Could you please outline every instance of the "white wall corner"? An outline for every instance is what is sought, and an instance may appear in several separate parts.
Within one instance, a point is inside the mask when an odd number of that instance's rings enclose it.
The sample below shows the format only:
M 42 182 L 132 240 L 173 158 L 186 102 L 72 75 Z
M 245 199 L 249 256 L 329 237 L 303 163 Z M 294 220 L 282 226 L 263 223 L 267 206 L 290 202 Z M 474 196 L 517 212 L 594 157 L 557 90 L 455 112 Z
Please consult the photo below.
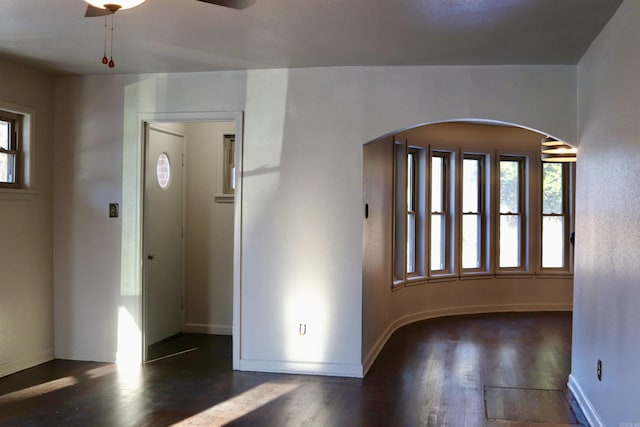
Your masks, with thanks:
M 103 351 L 92 349 L 55 349 L 55 358 L 60 359 L 79 361 L 89 361 L 107 363 L 115 363 L 117 360 L 117 353 L 110 351 Z
M 588 422 L 591 427 L 605 427 L 605 426 L 588 398 L 580 386 L 577 380 L 573 375 L 569 375 L 568 388 L 574 396 L 579 406 Z

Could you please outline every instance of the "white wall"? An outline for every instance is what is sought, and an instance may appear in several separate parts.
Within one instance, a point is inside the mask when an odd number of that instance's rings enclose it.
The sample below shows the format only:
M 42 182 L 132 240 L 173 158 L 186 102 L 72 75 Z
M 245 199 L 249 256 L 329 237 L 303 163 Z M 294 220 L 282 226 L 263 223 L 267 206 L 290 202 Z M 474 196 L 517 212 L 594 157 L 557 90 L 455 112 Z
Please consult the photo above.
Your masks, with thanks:
M 0 61 L 0 72 L 3 82 L 0 86 L 0 102 L 27 107 L 33 111 L 34 131 L 31 148 L 35 154 L 33 161 L 34 184 L 32 193 L 25 194 L 0 189 L 0 321 L 0 377 L 48 360 L 53 359 L 52 250 L 52 184 L 53 106 L 54 82 L 52 78 L 36 71 Z
M 187 181 L 186 199 L 186 285 L 186 328 L 186 332 L 223 334 L 231 335 L 233 312 L 233 224 L 234 204 L 216 202 L 216 196 L 223 196 L 223 135 L 235 133 L 235 122 L 197 122 L 187 124 L 186 154 L 185 152 Z
M 640 299 L 640 228 L 638 224 L 640 205 L 640 131 L 637 124 L 640 119 L 640 91 L 637 84 L 640 71 L 640 56 L 637 49 L 640 44 L 640 2 L 625 1 L 578 65 L 579 99 L 578 117 L 580 140 L 577 177 L 576 260 L 571 387 L 581 400 L 582 406 L 589 415 L 592 426 L 623 426 L 640 424 L 640 408 L 638 401 L 640 346 L 640 311 L 637 306 Z M 603 379 L 600 383 L 596 377 L 596 365 L 599 358 L 603 363 Z
M 139 292 L 134 259 L 121 255 L 138 245 L 135 169 L 139 160 L 137 112 L 244 111 L 244 157 L 242 215 L 242 268 L 240 330 L 240 369 L 313 372 L 349 375 L 362 375 L 362 145 L 384 133 L 419 123 L 465 117 L 503 120 L 546 131 L 566 141 L 575 141 L 576 93 L 575 66 L 490 66 L 486 67 L 398 67 L 309 69 L 129 76 L 64 77 L 58 80 L 56 149 L 60 150 L 56 171 L 56 354 L 68 357 L 107 360 L 135 345 Z M 108 220 L 105 208 L 109 201 L 122 200 L 122 221 Z M 307 323 L 307 335 L 298 335 L 298 324 Z M 126 344 L 118 338 L 127 332 L 133 339 Z

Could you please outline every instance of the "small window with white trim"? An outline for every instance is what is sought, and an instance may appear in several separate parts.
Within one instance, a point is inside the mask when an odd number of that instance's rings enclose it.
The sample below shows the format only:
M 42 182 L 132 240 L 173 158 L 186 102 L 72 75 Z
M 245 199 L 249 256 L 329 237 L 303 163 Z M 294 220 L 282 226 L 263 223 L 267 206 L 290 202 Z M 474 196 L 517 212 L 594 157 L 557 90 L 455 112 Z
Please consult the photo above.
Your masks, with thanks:
M 34 193 L 33 165 L 34 149 L 31 139 L 34 112 L 32 108 L 0 101 L 0 198 L 22 197 Z
M 0 110 L 0 188 L 22 188 L 23 167 L 21 151 L 22 147 L 22 134 L 23 116 L 12 112 Z
M 224 164 L 223 162 L 223 194 L 228 195 L 233 195 L 235 188 L 235 135 L 229 134 L 225 134 L 223 138 Z

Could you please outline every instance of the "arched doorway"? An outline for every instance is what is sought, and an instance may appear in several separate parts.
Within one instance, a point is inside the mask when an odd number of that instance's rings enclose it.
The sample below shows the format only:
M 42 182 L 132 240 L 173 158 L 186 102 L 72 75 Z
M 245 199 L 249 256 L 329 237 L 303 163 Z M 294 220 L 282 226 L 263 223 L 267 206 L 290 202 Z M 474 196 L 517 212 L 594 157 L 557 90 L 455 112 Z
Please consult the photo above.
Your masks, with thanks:
M 541 140 L 545 134 L 506 123 L 475 121 L 452 121 L 419 126 L 389 134 L 364 145 L 363 163 L 364 180 L 363 259 L 363 365 L 366 372 L 387 340 L 397 328 L 417 320 L 449 315 L 511 311 L 564 311 L 572 309 L 573 253 L 568 239 L 573 228 L 574 169 L 571 164 L 543 165 L 540 156 Z M 549 208 L 549 196 L 556 204 Z

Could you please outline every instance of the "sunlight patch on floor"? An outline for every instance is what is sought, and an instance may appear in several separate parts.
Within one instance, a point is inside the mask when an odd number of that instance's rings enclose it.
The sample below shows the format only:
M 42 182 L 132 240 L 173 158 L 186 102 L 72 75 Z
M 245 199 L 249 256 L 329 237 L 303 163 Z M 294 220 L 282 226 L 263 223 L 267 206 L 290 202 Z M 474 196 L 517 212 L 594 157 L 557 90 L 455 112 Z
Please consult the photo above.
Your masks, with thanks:
M 13 392 L 5 394 L 0 396 L 0 404 L 4 404 L 29 399 L 60 390 L 78 384 L 78 380 L 73 377 L 70 376 L 39 384 Z
M 299 385 L 273 382 L 268 382 L 255 387 L 245 392 L 225 401 L 189 418 L 172 425 L 174 427 L 197 426 L 205 426 L 212 427 L 225 425 L 244 416 L 277 399 L 296 389 Z

